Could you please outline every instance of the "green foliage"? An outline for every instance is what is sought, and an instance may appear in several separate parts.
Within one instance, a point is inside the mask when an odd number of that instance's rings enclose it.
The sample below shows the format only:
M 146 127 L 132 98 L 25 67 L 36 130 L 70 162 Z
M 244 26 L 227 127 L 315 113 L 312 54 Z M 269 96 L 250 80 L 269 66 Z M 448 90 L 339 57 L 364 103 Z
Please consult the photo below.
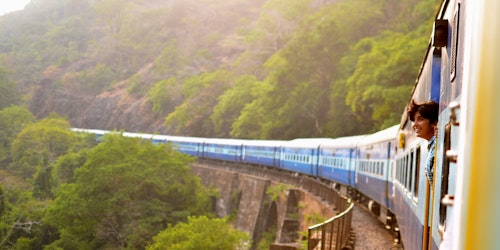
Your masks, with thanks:
M 177 133 L 183 133 L 195 136 L 201 136 L 204 134 L 213 134 L 213 126 L 209 118 L 213 111 L 212 109 L 216 104 L 219 97 L 223 92 L 229 88 L 232 83 L 233 74 L 225 70 L 210 72 L 185 80 L 182 86 L 182 95 L 185 99 L 184 103 L 176 107 L 175 111 L 169 114 L 165 120 L 165 125 Z
M 238 231 L 232 228 L 232 225 L 225 219 L 210 219 L 205 216 L 198 217 L 189 217 L 187 223 L 182 222 L 174 226 L 170 226 L 153 238 L 155 242 L 146 249 L 150 250 L 162 249 L 183 250 L 193 249 L 220 250 L 249 249 L 249 237 L 246 233 Z
M 26 126 L 30 125 L 34 121 L 34 117 L 28 109 L 22 107 L 16 106 L 12 106 L 7 108 L 0 110 L 0 162 L 5 162 L 7 165 L 10 161 L 10 157 L 11 145 L 14 140 L 17 136 Z
M 252 103 L 258 96 L 262 94 L 265 88 L 265 84 L 259 81 L 253 76 L 246 75 L 238 77 L 235 81 L 234 86 L 226 91 L 219 97 L 217 105 L 213 108 L 213 113 L 210 118 L 214 126 L 215 133 L 221 137 L 229 137 L 234 125 L 235 120 L 239 117 L 244 108 Z
M 11 175 L 6 172 L 2 172 L 2 186 L 6 193 L 2 197 L 2 203 L 4 207 L 0 222 L 0 234 L 2 239 L 0 243 L 0 248 L 27 249 L 40 249 L 43 244 L 53 239 L 53 235 L 51 229 L 43 225 L 43 220 L 45 213 L 50 201 L 33 199 L 31 190 L 33 186 L 21 178 Z
M 277 183 L 279 184 L 269 186 L 266 190 L 266 194 L 270 196 L 272 201 L 277 201 L 282 194 L 283 196 L 283 193 L 291 188 L 291 186 L 286 184 L 281 183 Z
M 46 170 L 58 157 L 64 155 L 72 148 L 73 144 L 76 140 L 76 135 L 70 131 L 68 122 L 62 118 L 56 116 L 52 116 L 39 121 L 24 128 L 18 135 L 12 144 L 12 161 L 11 168 L 22 173 L 25 178 L 31 178 L 38 169 Z
M 257 249 L 260 250 L 266 250 L 270 249 L 270 244 L 274 243 L 276 239 L 276 230 L 273 230 L 273 232 L 265 232 L 262 238 L 257 245 Z
M 352 110 L 359 114 L 364 113 L 371 114 L 370 120 L 372 118 L 377 129 L 383 128 L 399 122 L 400 116 L 393 115 L 390 113 L 401 113 L 407 100 L 405 93 L 409 93 L 412 87 L 411 80 L 415 78 L 422 58 L 411 55 L 419 54 L 423 54 L 426 48 L 425 37 L 421 35 L 426 28 L 423 27 L 420 29 L 405 35 L 400 33 L 386 32 L 378 37 L 369 39 L 360 43 L 360 46 L 368 48 L 368 51 L 358 58 L 353 74 L 347 80 L 347 86 L 348 90 L 346 100 Z M 400 79 L 409 79 L 406 83 Z
M 112 71 L 109 67 L 104 64 L 100 63 L 98 63 L 95 67 L 85 74 L 84 80 L 83 80 L 90 90 L 91 91 L 95 93 L 99 93 L 104 89 L 109 86 L 112 86 L 114 75 Z
M 1 110 L 11 105 L 16 104 L 19 100 L 18 94 L 17 92 L 15 83 L 10 79 L 5 71 L 1 68 L 0 69 L 0 110 Z
M 205 214 L 210 208 L 210 196 L 200 183 L 198 178 L 191 173 L 187 165 L 192 159 L 188 156 L 179 153 L 164 145 L 154 145 L 149 142 L 134 138 L 126 138 L 116 133 L 105 136 L 104 141 L 86 153 L 86 163 L 74 170 L 73 182 L 64 183 L 58 188 L 55 200 L 47 216 L 47 221 L 60 230 L 61 238 L 51 245 L 67 249 L 82 246 L 90 248 L 142 248 L 150 242 L 153 235 L 164 229 L 167 224 L 175 224 L 186 219 L 190 215 Z M 69 169 L 77 165 L 81 156 L 65 157 L 63 161 L 78 161 L 68 164 Z
M 169 79 L 160 81 L 155 83 L 154 87 L 149 90 L 148 94 L 149 100 L 153 105 L 153 111 L 163 116 L 173 111 L 174 111 L 175 106 L 181 103 L 182 99 L 180 92 L 181 87 L 178 82 L 174 77 Z
M 57 183 L 56 184 L 72 183 L 75 181 L 74 174 L 75 169 L 79 168 L 79 167 L 83 166 L 87 159 L 87 150 L 82 150 L 77 152 L 71 152 L 58 158 L 53 165 L 53 171 L 54 179 Z

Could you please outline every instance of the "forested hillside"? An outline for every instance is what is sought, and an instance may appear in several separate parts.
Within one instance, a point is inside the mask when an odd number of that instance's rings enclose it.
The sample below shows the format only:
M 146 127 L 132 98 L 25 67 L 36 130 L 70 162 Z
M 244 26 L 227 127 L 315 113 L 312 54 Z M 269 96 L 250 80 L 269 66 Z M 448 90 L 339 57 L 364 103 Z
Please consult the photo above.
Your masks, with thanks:
M 369 132 L 398 123 L 417 74 L 426 48 L 438 2 L 433 0 L 170 0 L 33 0 L 24 10 L 0 17 L 0 109 L 14 104 L 28 107 L 38 120 L 55 112 L 67 118 L 72 127 L 124 130 L 134 132 L 163 133 L 193 136 L 274 139 L 287 139 L 301 137 L 334 137 Z
M 112 134 L 96 145 L 94 138 L 71 132 L 70 127 L 78 127 L 193 136 L 274 139 L 288 139 L 302 137 L 333 137 L 371 132 L 399 122 L 425 52 L 438 2 L 434 0 L 33 0 L 24 10 L 0 16 L 0 249 L 171 249 L 174 245 L 180 249 L 245 249 L 260 242 L 249 242 L 250 236 L 231 228 L 231 217 L 216 219 L 213 212 L 216 191 L 203 187 L 189 169 L 192 158 L 174 151 L 167 145 L 153 145 L 147 142 Z

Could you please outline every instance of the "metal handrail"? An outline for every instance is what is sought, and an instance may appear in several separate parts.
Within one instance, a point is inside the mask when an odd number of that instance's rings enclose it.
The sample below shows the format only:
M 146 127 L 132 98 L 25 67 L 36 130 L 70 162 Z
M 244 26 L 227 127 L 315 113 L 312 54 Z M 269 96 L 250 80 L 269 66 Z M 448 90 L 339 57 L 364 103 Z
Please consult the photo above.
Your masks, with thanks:
M 308 228 L 308 250 L 318 249 L 323 250 L 340 249 L 346 246 L 348 242 L 350 236 L 352 216 L 352 213 L 354 205 L 350 200 L 345 200 L 349 205 L 346 210 L 327 220 L 321 223 L 312 226 Z

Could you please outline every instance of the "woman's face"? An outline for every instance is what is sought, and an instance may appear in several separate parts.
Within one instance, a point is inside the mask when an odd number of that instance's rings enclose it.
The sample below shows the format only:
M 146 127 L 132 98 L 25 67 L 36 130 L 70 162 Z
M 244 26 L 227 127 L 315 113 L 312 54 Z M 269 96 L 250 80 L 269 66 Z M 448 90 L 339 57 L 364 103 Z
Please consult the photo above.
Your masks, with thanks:
M 430 123 L 430 120 L 425 118 L 421 116 L 421 114 L 417 111 L 414 116 L 414 121 L 412 127 L 415 132 L 417 137 L 419 137 L 423 138 L 427 140 L 430 140 L 434 134 L 434 125 Z

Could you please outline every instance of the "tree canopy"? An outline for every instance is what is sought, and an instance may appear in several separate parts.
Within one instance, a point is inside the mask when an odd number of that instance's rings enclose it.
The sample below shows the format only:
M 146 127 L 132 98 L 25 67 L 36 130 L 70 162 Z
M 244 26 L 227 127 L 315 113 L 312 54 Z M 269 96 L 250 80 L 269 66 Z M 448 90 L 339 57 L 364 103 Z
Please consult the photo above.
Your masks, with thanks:
M 246 233 L 235 230 L 229 225 L 227 219 L 210 219 L 204 215 L 199 217 L 189 217 L 186 223 L 182 222 L 174 226 L 170 226 L 153 238 L 155 242 L 146 248 L 149 250 L 160 250 L 164 249 L 181 250 L 197 249 L 218 250 L 249 249 L 249 237 Z
M 0 110 L 0 133 L 8 136 L 2 138 L 2 156 L 0 170 L 0 247 L 22 249 L 95 249 L 120 248 L 143 249 L 153 243 L 153 237 L 170 226 L 187 221 L 189 216 L 202 216 L 213 217 L 213 204 L 214 191 L 202 186 L 198 177 L 191 171 L 189 164 L 193 162 L 194 158 L 174 150 L 167 144 L 154 144 L 150 141 L 134 138 L 123 137 L 119 132 L 106 135 L 101 142 L 97 143 L 93 135 L 71 131 L 67 120 L 56 114 L 37 121 L 27 109 L 15 106 Z M 224 220 L 225 226 L 230 228 L 230 222 Z
M 92 249 L 99 248 L 128 248 L 141 249 L 159 232 L 169 224 L 176 224 L 187 219 L 191 215 L 201 215 L 211 210 L 210 195 L 202 188 L 198 178 L 191 173 L 187 165 L 193 159 L 172 149 L 167 145 L 154 145 L 150 142 L 134 138 L 126 138 L 116 133 L 105 137 L 104 141 L 89 151 L 86 156 L 86 160 L 82 166 L 74 170 L 74 182 L 63 183 L 57 190 L 53 205 L 48 210 L 47 221 L 59 230 L 61 238 L 52 245 L 65 248 L 75 248 L 81 246 Z

